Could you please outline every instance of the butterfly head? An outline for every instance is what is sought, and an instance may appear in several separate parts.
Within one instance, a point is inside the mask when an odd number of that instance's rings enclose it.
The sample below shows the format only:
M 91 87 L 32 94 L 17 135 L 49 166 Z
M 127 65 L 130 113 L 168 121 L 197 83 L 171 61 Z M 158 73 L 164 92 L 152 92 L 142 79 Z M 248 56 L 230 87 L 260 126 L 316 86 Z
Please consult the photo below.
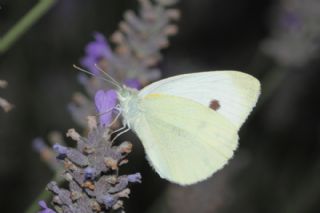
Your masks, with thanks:
M 138 92 L 138 90 L 125 86 L 127 85 L 123 85 L 117 90 L 118 98 L 120 103 L 122 102 L 126 102 L 126 100 L 129 100 L 135 96 L 137 96 Z

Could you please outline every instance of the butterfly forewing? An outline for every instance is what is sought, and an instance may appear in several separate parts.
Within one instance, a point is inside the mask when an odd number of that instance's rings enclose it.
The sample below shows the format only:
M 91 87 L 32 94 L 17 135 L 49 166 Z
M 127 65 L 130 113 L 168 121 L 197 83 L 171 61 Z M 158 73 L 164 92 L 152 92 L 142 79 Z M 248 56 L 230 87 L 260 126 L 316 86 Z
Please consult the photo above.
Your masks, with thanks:
M 214 110 L 225 117 L 239 129 L 255 105 L 260 93 L 260 84 L 258 80 L 247 74 L 235 71 L 216 71 L 212 72 L 204 72 L 180 75 L 162 80 L 149 85 L 138 93 L 141 98 L 153 93 L 172 95 L 189 99 L 197 102 Z

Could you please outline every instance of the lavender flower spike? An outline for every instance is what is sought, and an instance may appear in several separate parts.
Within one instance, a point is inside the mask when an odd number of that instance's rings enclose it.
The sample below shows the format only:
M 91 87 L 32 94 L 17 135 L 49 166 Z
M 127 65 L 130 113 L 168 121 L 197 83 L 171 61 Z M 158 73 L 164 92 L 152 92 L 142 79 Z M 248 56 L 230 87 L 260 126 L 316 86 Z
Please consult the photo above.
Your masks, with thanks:
M 99 74 L 100 73 L 95 66 L 95 64 L 99 64 L 100 61 L 104 59 L 109 61 L 112 57 L 112 51 L 104 36 L 100 33 L 94 33 L 95 41 L 90 42 L 86 47 L 85 49 L 86 55 L 81 59 L 80 63 L 85 67 L 95 74 Z
M 129 183 L 139 183 L 141 179 L 140 173 L 118 176 L 121 165 L 128 162 L 127 155 L 132 150 L 132 144 L 128 142 L 124 142 L 120 145 L 113 145 L 110 139 L 110 129 L 100 126 L 94 125 L 89 129 L 88 136 L 78 136 L 76 148 L 66 147 L 55 145 L 58 154 L 62 153 L 66 153 L 65 158 L 58 158 L 59 162 L 63 165 L 63 173 L 62 177 L 69 183 L 66 187 L 59 187 L 57 182 L 52 181 L 46 187 L 54 196 L 51 204 L 58 213 L 95 213 L 120 212 L 124 213 L 124 199 L 129 197 L 130 192 Z M 43 201 L 40 204 L 44 211 L 38 213 L 56 213 L 49 210 Z M 91 125 L 92 121 L 88 121 L 88 125 Z
M 55 211 L 47 207 L 47 204 L 42 200 L 38 202 L 39 206 L 41 207 L 41 211 L 37 212 L 40 213 L 57 213 Z
M 117 102 L 117 95 L 115 91 L 116 90 L 107 90 L 109 91 L 98 90 L 95 96 L 95 103 L 98 113 L 100 113 L 100 124 L 105 126 L 110 124 L 112 120 L 112 110 L 115 106 Z

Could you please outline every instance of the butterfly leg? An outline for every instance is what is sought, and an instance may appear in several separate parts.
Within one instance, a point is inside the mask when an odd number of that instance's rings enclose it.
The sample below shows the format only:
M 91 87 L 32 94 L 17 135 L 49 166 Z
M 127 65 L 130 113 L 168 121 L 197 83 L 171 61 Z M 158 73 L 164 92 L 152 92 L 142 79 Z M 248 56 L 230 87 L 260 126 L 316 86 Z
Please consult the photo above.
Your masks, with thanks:
M 112 139 L 111 143 L 112 145 L 114 141 L 119 137 L 130 130 L 130 128 L 128 128 L 124 130 L 119 133 Z
M 118 110 L 118 113 L 111 123 L 110 123 L 108 127 L 109 129 L 112 125 L 113 126 L 120 116 L 122 112 L 120 107 L 121 106 L 117 105 L 112 109 L 113 111 L 113 109 Z
M 119 132 L 120 132 L 128 127 L 127 126 L 126 124 L 120 128 L 116 130 L 111 133 L 112 134 Z

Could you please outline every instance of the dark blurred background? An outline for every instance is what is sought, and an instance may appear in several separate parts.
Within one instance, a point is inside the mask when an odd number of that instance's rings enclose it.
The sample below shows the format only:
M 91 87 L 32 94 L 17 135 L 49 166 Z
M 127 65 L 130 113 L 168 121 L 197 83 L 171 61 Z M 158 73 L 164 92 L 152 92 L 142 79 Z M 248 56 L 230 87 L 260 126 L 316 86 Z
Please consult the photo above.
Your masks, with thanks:
M 240 146 L 234 157 L 225 168 L 206 181 L 189 187 L 179 187 L 160 179 L 147 163 L 138 141 L 133 139 L 135 147 L 126 170 L 134 172 L 141 171 L 143 178 L 143 183 L 133 186 L 131 197 L 126 203 L 127 212 L 190 212 L 205 213 L 244 212 L 248 213 L 279 212 L 285 213 L 304 212 L 320 212 L 320 121 L 319 116 L 320 66 L 317 48 L 320 40 L 320 32 L 317 40 L 312 37 L 311 48 L 317 49 L 308 55 L 302 51 L 305 46 L 294 49 L 294 45 L 307 43 L 310 36 L 301 36 L 295 40 L 285 37 L 287 28 L 282 32 L 276 22 L 281 6 L 278 1 L 264 0 L 196 0 L 183 0 L 175 7 L 181 10 L 182 17 L 178 24 L 180 33 L 172 39 L 170 47 L 163 51 L 164 59 L 160 65 L 164 77 L 184 73 L 208 70 L 228 69 L 241 70 L 257 77 L 263 83 L 261 101 L 240 132 Z M 31 143 L 36 136 L 46 137 L 51 130 L 65 132 L 70 128 L 80 128 L 73 121 L 66 107 L 75 91 L 83 91 L 76 78 L 77 73 L 72 67 L 84 53 L 84 47 L 92 38 L 92 33 L 97 30 L 109 37 L 117 28 L 125 9 L 137 9 L 137 2 L 133 0 L 98 0 L 84 1 L 72 0 L 64 1 L 60 0 L 7 51 L 0 56 L 0 78 L 9 81 L 9 87 L 0 91 L 0 95 L 14 104 L 15 108 L 9 113 L 0 112 L 0 154 L 1 212 L 21 213 L 28 207 L 51 179 L 53 174 L 32 148 Z M 4 35 L 37 1 L 0 0 L 0 35 Z M 302 13 L 305 17 L 317 5 L 319 13 L 320 6 L 310 0 L 305 2 Z M 307 20 L 319 20 L 319 14 L 310 13 Z M 304 26 L 314 29 L 312 33 L 317 34 L 319 24 Z M 289 15 L 285 21 L 295 24 L 296 20 Z M 287 46 L 290 50 L 285 52 Z

